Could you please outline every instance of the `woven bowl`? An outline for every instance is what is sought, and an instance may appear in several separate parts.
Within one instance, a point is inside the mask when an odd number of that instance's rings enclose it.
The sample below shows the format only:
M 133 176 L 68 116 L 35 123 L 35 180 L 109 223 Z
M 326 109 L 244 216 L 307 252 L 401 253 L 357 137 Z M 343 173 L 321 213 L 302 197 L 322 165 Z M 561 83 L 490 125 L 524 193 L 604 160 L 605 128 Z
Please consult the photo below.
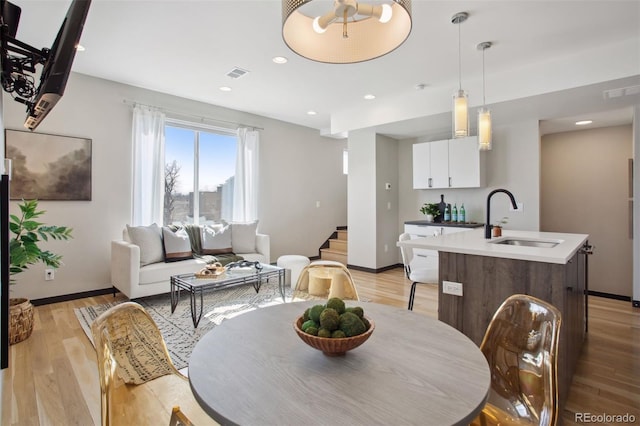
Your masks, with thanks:
M 329 356 L 341 356 L 346 354 L 346 352 L 359 346 L 365 342 L 370 337 L 374 330 L 376 324 L 368 317 L 366 317 L 370 324 L 369 329 L 362 334 L 356 336 L 344 338 L 328 338 L 320 337 L 305 333 L 301 328 L 303 321 L 302 315 L 294 321 L 293 326 L 294 329 L 300 338 L 302 340 L 310 346 L 323 352 L 324 355 Z

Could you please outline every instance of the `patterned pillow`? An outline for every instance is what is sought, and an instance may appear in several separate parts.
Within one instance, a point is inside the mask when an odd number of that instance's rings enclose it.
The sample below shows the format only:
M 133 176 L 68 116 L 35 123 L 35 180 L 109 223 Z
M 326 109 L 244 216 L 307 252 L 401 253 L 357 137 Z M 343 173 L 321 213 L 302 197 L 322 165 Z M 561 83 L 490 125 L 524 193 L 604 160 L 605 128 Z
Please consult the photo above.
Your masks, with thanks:
M 244 223 L 231 222 L 232 238 L 232 247 L 234 253 L 256 253 L 256 236 L 258 221 L 254 221 L 256 222 Z
M 192 258 L 191 245 L 189 237 L 185 229 L 181 228 L 174 232 L 169 227 L 163 227 L 162 229 L 165 255 L 165 262 L 173 262 Z
M 227 225 L 217 232 L 212 228 L 208 226 L 203 226 L 201 238 L 202 252 L 203 255 L 213 255 L 232 252 L 231 231 L 231 227 Z
M 131 226 L 127 225 L 127 232 L 132 243 L 140 248 L 140 266 L 142 266 L 153 263 L 162 262 L 164 259 L 164 254 L 161 228 L 155 223 L 148 226 Z

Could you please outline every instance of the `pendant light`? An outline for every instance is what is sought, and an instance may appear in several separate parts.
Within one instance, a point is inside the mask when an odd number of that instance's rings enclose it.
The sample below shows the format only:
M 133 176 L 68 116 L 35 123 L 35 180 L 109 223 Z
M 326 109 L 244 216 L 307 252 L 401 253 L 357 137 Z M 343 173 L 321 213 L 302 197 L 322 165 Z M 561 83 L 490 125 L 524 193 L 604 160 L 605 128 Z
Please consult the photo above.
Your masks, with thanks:
M 492 42 L 482 42 L 477 45 L 477 49 L 482 51 L 482 66 L 483 88 L 483 102 L 482 106 L 478 111 L 478 146 L 479 150 L 486 151 L 492 149 L 492 132 L 491 111 L 486 107 L 485 92 L 485 50 L 492 46 Z
M 459 39 L 458 53 L 459 65 L 459 89 L 454 93 L 453 100 L 453 138 L 459 138 L 468 136 L 469 132 L 468 101 L 467 93 L 462 89 L 461 80 L 461 44 L 460 25 L 468 19 L 468 13 L 464 12 L 459 12 L 454 15 L 451 20 L 452 23 L 458 25 Z

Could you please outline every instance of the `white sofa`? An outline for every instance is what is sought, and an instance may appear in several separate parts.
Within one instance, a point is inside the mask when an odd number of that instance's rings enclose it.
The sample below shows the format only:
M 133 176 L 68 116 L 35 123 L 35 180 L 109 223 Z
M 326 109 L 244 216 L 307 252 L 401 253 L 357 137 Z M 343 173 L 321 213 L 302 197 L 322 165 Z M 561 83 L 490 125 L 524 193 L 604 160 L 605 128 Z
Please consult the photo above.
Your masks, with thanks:
M 168 262 L 162 261 L 141 265 L 141 248 L 132 242 L 127 227 L 123 232 L 123 239 L 111 241 L 111 275 L 112 285 L 130 299 L 170 292 L 170 277 L 177 274 L 194 273 L 203 268 L 207 264 L 203 259 L 195 258 Z M 258 261 L 264 263 L 270 263 L 270 236 L 255 232 L 255 251 L 243 253 L 236 252 L 235 254 L 249 261 Z

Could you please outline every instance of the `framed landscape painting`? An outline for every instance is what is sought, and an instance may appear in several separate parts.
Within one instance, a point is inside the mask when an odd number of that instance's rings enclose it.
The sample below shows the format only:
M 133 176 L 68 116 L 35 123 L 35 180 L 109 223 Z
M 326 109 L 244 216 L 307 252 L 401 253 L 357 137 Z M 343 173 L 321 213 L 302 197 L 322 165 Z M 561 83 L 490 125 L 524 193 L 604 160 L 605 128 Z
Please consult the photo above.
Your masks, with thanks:
M 27 199 L 50 200 L 91 200 L 91 176 L 92 158 L 91 139 L 80 138 L 12 130 L 5 130 L 6 158 L 12 159 L 12 170 L 10 188 L 10 196 L 11 200 Z

